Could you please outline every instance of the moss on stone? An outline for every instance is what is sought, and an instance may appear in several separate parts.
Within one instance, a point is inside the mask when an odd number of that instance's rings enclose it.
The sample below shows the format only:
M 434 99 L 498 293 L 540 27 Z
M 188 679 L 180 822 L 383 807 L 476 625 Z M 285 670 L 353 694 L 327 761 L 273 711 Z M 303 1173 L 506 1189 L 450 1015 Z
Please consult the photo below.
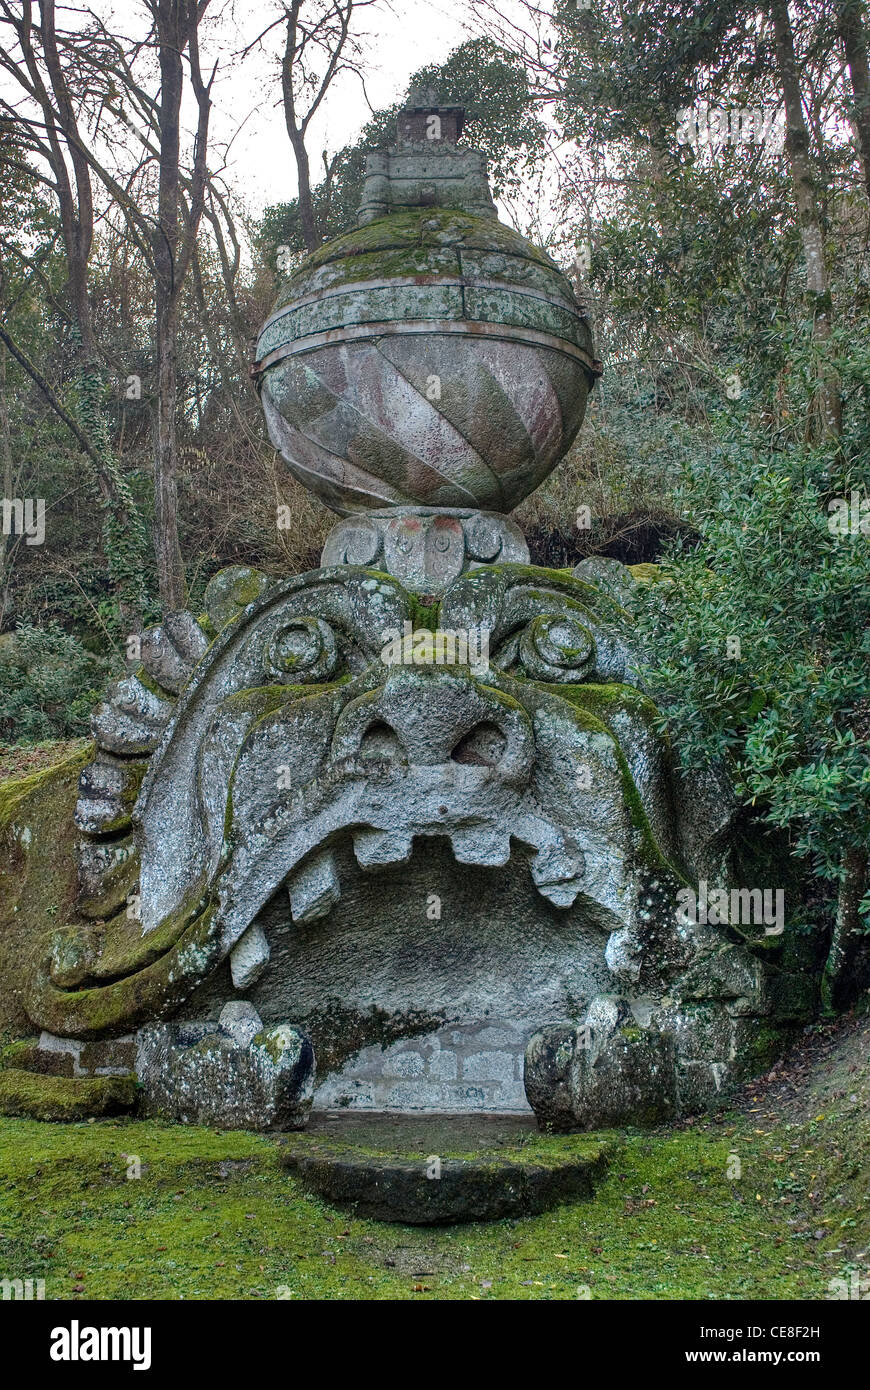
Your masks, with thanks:
M 37 1037 L 17 1039 L 0 1050 L 0 1070 L 15 1070 L 33 1072 L 40 1072 L 53 1075 L 73 1075 L 74 1065 L 72 1054 L 66 1052 L 40 1051 Z
M 28 994 L 28 1010 L 32 1018 L 57 1036 L 83 1038 L 128 1031 L 146 1021 L 169 1016 L 220 960 L 220 946 L 213 928 L 215 903 L 194 902 L 193 892 L 176 912 L 168 915 L 154 932 L 166 949 L 139 969 L 137 959 L 119 954 L 118 960 L 135 970 L 121 978 L 66 991 L 51 982 L 48 959 L 43 955 L 33 973 Z M 152 954 L 152 933 L 142 951 Z
M 421 273 L 420 251 L 462 249 L 493 251 L 530 261 L 558 277 L 559 272 L 547 254 L 525 241 L 515 230 L 492 219 L 480 217 L 455 209 L 421 208 L 396 212 L 360 227 L 356 227 L 306 257 L 282 286 L 278 308 L 300 295 L 314 272 L 328 265 L 342 282 L 352 283 L 388 274 L 413 276 Z
M 137 1103 L 137 1084 L 135 1076 L 70 1077 L 49 1075 L 14 1069 L 0 1070 L 0 1113 L 9 1116 L 25 1116 L 36 1120 L 66 1122 L 111 1115 L 131 1110 Z
M 543 603 L 552 599 L 553 590 L 619 628 L 632 622 L 631 615 L 614 600 L 597 587 L 575 576 L 569 571 L 510 562 L 502 562 L 474 569 L 462 577 L 463 582 L 473 581 L 477 584 L 489 584 L 499 587 L 498 580 L 507 580 L 511 586 L 519 584 L 539 593 Z
M 223 703 L 225 708 L 236 713 L 253 715 L 254 720 L 257 721 L 279 710 L 289 702 L 330 691 L 334 686 L 330 684 L 320 684 L 294 685 L 289 684 L 271 685 L 238 691 L 226 697 Z
M 55 766 L 0 785 L 0 1026 L 10 1038 L 30 1031 L 24 1011 L 24 993 L 34 946 L 73 912 L 77 883 L 76 842 L 78 837 L 73 821 L 80 771 L 93 757 L 93 748 L 90 744 Z
M 71 772 L 77 774 L 93 759 L 94 747 L 89 744 L 58 764 L 38 771 L 17 779 L 10 779 L 0 782 L 0 834 L 5 830 L 13 818 L 23 807 L 33 794 L 50 787 L 60 778 Z
M 658 582 L 663 578 L 662 568 L 659 564 L 647 562 L 637 564 L 628 566 L 629 571 L 637 582 L 648 584 Z
M 172 703 L 177 697 L 165 688 L 152 676 L 148 672 L 145 667 L 140 665 L 133 674 L 140 684 L 161 701 Z

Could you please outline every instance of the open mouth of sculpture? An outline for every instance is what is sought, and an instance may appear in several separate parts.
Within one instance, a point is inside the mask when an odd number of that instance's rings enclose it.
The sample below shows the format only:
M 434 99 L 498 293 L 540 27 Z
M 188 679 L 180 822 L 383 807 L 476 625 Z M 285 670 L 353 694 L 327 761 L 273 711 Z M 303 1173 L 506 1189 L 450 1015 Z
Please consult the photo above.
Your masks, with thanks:
M 338 839 L 350 839 L 357 868 L 368 874 L 387 869 L 399 869 L 410 862 L 417 841 L 438 838 L 448 847 L 456 864 L 481 868 L 504 868 L 513 857 L 525 861 L 536 892 L 558 908 L 570 907 L 582 888 L 585 858 L 575 840 L 550 821 L 529 800 L 501 782 L 491 768 L 450 763 L 431 769 L 398 769 L 367 758 L 367 779 L 362 790 L 352 776 L 332 806 L 315 818 L 312 834 L 321 838 L 285 880 L 294 920 L 303 923 L 326 916 L 341 896 L 342 884 L 336 861 L 335 844 Z
M 189 1006 L 195 1017 L 215 1016 L 230 998 L 244 996 L 266 1024 L 292 1018 L 312 1040 L 318 1067 L 318 1109 L 526 1109 L 522 1080 L 524 1049 L 531 1032 L 545 1020 L 563 1013 L 566 994 L 581 1001 L 606 981 L 606 928 L 593 905 L 579 892 L 569 908 L 555 906 L 556 885 L 536 884 L 530 870 L 531 846 L 508 834 L 469 861 L 464 831 L 432 827 L 402 842 L 369 826 L 352 825 L 336 832 L 278 886 L 249 929 L 269 950 L 258 975 L 243 981 L 232 976 L 234 957 L 207 982 Z M 489 828 L 478 824 L 466 831 L 479 836 Z

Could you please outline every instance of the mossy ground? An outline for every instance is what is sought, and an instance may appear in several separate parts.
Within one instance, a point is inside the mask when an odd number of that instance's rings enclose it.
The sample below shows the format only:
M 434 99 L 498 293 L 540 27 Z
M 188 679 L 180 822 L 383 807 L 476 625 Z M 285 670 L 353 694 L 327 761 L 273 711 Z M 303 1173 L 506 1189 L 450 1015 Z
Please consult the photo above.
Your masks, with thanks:
M 54 740 L 33 744 L 0 744 L 0 782 L 12 778 L 17 779 L 55 765 L 64 759 L 90 746 L 90 738 L 76 738 L 68 740 Z
M 353 1219 L 305 1193 L 280 1166 L 277 1143 L 268 1137 L 122 1120 L 55 1126 L 10 1119 L 0 1121 L 0 1275 L 46 1279 L 46 1298 L 149 1299 L 575 1299 L 584 1287 L 592 1299 L 825 1299 L 830 1279 L 856 1267 L 865 1276 L 870 1225 L 866 1174 L 867 1140 L 848 1097 L 815 1116 L 798 1119 L 760 1096 L 740 1109 L 678 1130 L 628 1134 L 595 1198 L 528 1219 L 438 1229 L 395 1226 Z M 585 1144 L 589 1137 L 541 1136 L 529 1143 L 529 1153 Z M 141 1177 L 128 1179 L 129 1154 L 141 1160 Z M 743 1176 L 731 1176 L 737 1154 Z

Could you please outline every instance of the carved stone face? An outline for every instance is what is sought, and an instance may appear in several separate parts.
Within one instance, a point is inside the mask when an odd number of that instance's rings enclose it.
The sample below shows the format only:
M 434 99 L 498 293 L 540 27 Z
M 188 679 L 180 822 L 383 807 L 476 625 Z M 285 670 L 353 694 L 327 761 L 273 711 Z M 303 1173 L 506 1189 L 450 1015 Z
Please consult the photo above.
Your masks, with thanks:
M 687 783 L 673 782 L 670 751 L 656 709 L 633 682 L 630 621 L 618 587 L 510 563 L 478 567 L 451 582 L 440 600 L 412 595 L 389 574 L 343 564 L 277 583 L 250 571 L 227 571 L 213 579 L 207 598 L 214 639 L 188 614 L 171 615 L 143 637 L 141 673 L 118 682 L 94 717 L 97 754 L 82 775 L 75 820 L 81 832 L 78 920 L 52 934 L 25 987 L 31 1022 L 62 1038 L 104 1039 L 133 1032 L 161 1095 L 181 1082 L 198 1096 L 197 1067 L 219 1068 L 212 1040 L 187 1046 L 239 1009 L 273 1030 L 238 1062 L 259 1095 L 274 1038 L 284 1037 L 281 1066 L 291 1080 L 315 1047 L 319 1104 L 428 1109 L 534 1108 L 552 1123 L 615 1123 L 636 1113 L 673 1114 L 678 1090 L 695 1105 L 716 1093 L 764 1000 L 759 964 L 711 928 L 681 924 L 676 908 L 686 876 L 695 883 L 706 844 L 723 843 L 730 815 L 724 797 L 705 807 Z M 261 1123 L 252 1101 L 243 1123 Z M 187 1041 L 171 1063 L 178 1029 Z M 153 1031 L 166 1018 L 177 1033 Z M 589 1029 L 599 1051 L 584 1051 Z
M 655 710 L 631 684 L 627 614 L 600 590 L 559 574 L 509 564 L 472 570 L 425 609 L 390 575 L 341 565 L 265 588 L 228 622 L 189 676 L 173 643 L 199 646 L 193 629 L 167 623 L 144 649 L 156 677 L 181 689 L 174 707 L 132 677 L 122 683 L 94 721 L 102 751 L 83 782 L 78 821 L 87 832 L 82 861 L 83 908 L 98 902 L 108 927 L 101 937 L 65 939 L 34 980 L 32 1016 L 63 1035 L 119 1029 L 184 1009 L 195 1014 L 243 989 L 264 1014 L 308 1022 L 338 997 L 353 1017 L 353 1041 L 373 1043 L 387 1015 L 390 1037 L 460 1019 L 468 1026 L 511 1014 L 511 998 L 521 993 L 523 1026 L 564 1009 L 564 996 L 589 997 L 616 971 L 626 985 L 662 972 L 645 959 L 647 923 L 675 893 L 673 813 L 666 746 L 654 729 Z M 135 807 L 126 876 L 117 869 L 118 815 L 112 816 L 111 779 L 142 765 L 153 747 Z M 436 964 L 446 941 L 463 932 L 480 941 L 450 982 Z M 337 1060 L 354 1049 L 328 1032 L 321 1018 L 321 1046 Z M 138 863 L 139 914 L 131 920 L 127 903 L 131 863 Z M 235 607 L 226 581 L 210 597 L 219 619 Z M 330 979 L 330 923 L 343 952 Z M 306 939 L 318 964 L 316 985 L 304 957 Z M 369 979 L 358 954 L 365 936 Z M 450 920 L 452 893 L 464 904 Z M 122 890 L 112 913 L 112 883 Z

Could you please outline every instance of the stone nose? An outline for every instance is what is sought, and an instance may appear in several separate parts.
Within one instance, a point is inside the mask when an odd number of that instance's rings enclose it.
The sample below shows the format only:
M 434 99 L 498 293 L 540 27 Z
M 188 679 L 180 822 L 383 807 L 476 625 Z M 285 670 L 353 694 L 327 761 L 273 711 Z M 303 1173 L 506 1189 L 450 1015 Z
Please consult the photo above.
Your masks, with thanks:
M 469 674 L 401 668 L 392 672 L 383 686 L 350 702 L 339 717 L 333 737 L 332 756 L 336 758 L 355 756 L 418 766 L 439 766 L 450 762 L 494 769 L 504 780 L 526 780 L 534 758 L 534 738 L 529 718 L 518 704 L 498 690 L 475 681 Z

